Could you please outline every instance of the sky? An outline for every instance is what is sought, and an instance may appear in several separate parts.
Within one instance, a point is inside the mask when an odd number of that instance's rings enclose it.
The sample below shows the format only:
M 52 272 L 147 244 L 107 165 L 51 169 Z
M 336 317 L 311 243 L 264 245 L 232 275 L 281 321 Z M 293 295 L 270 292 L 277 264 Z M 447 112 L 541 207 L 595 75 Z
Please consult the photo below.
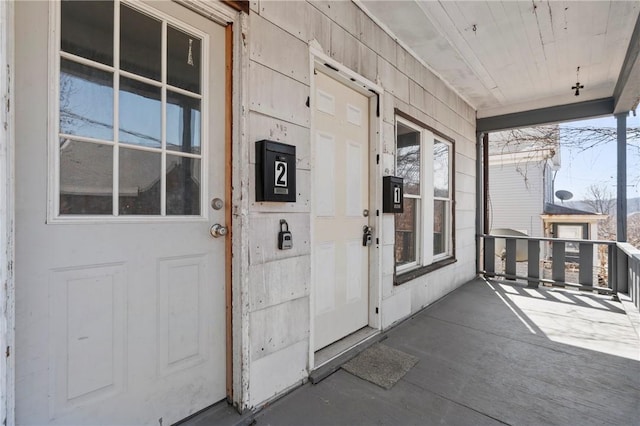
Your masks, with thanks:
M 555 178 L 555 190 L 568 190 L 574 194 L 573 200 L 582 200 L 590 197 L 586 196 L 588 187 L 593 184 L 606 185 L 615 198 L 617 191 L 617 152 L 616 141 L 581 152 L 577 149 L 570 149 L 563 145 L 561 130 L 561 167 Z M 627 198 L 640 197 L 640 154 L 637 150 L 627 149 Z M 598 119 L 584 120 L 561 124 L 561 128 L 569 126 L 577 127 L 579 126 L 618 127 L 615 117 L 604 117 Z M 640 108 L 637 108 L 635 118 L 632 112 L 627 118 L 627 127 L 640 127 Z

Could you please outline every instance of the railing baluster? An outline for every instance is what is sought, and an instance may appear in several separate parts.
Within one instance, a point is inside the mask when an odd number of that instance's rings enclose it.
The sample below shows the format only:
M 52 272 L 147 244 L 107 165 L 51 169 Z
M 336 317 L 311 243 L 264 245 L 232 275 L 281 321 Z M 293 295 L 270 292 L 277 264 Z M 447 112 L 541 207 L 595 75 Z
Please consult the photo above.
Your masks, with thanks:
M 516 240 L 507 238 L 505 246 L 506 248 L 505 274 L 515 276 L 516 274 Z
M 593 244 L 588 242 L 581 242 L 579 245 L 579 283 L 586 286 L 593 286 Z
M 628 269 L 630 265 L 629 262 L 631 260 L 623 250 L 615 246 L 610 246 L 610 252 L 615 253 L 617 257 L 612 265 L 616 267 L 616 270 L 613 278 L 615 278 L 615 283 L 617 283 L 616 291 L 623 293 L 628 293 L 629 290 L 628 285 L 628 275 L 629 277 Z
M 626 259 L 626 255 L 623 256 L 621 255 L 619 260 L 616 259 L 619 249 L 614 245 L 610 245 L 608 248 L 608 287 L 615 292 L 619 291 L 618 290 L 618 281 L 623 275 L 622 271 L 627 271 L 623 264 L 618 262 L 624 262 Z M 626 272 L 624 275 L 626 276 Z
M 528 280 L 528 288 L 538 288 L 539 283 L 538 280 L 540 276 L 540 244 L 538 240 L 528 240 L 528 278 L 534 278 L 537 280 Z
M 561 283 L 565 282 L 565 241 L 552 241 L 552 279 L 556 282 Z
M 494 276 L 495 272 L 495 239 L 492 237 L 484 237 L 484 268 L 486 276 Z

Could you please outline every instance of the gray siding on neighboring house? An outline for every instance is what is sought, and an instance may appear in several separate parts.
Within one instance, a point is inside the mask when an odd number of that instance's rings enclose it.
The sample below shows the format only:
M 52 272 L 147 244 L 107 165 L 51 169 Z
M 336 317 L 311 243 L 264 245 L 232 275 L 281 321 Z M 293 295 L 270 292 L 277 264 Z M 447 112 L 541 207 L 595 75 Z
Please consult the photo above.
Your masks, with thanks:
M 532 237 L 542 237 L 544 232 L 540 216 L 543 212 L 544 204 L 544 163 L 512 163 L 492 165 L 489 170 L 489 221 L 490 229 L 509 228 L 521 231 Z

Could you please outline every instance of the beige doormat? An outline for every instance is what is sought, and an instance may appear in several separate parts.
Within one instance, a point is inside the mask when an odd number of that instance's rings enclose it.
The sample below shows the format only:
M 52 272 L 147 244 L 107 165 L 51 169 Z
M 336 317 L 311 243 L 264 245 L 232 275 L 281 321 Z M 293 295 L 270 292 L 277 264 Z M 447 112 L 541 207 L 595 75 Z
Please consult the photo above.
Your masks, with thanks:
M 381 344 L 375 344 L 342 366 L 343 369 L 352 374 L 388 390 L 392 387 L 418 362 L 418 358 L 385 345 Z

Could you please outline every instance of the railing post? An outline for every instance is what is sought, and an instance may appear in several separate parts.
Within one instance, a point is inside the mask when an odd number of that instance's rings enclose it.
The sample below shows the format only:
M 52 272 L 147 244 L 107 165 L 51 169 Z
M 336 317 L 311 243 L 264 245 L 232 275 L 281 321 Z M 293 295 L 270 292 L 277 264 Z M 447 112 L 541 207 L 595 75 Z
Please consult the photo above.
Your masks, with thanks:
M 506 257 L 505 266 L 505 275 L 510 276 L 516 276 L 516 240 L 507 238 L 505 240 Z
M 561 283 L 565 283 L 565 242 L 563 241 L 559 242 L 555 240 L 552 244 L 552 278 L 554 282 Z
M 629 260 L 627 254 L 622 250 L 616 246 L 612 245 L 612 251 L 616 253 L 615 258 L 616 262 L 612 265 L 616 266 L 615 281 L 616 288 L 613 289 L 617 292 L 624 293 L 629 293 L 628 280 L 629 273 L 628 270 L 629 266 L 628 261 Z
M 495 239 L 492 237 L 484 236 L 484 268 L 486 276 L 495 276 Z
M 538 280 L 540 276 L 540 242 L 536 240 L 528 240 L 528 278 L 536 278 L 536 280 L 529 280 L 527 288 L 538 288 L 539 284 Z
M 583 242 L 579 244 L 579 284 L 587 286 L 593 286 L 593 244 L 588 242 Z

